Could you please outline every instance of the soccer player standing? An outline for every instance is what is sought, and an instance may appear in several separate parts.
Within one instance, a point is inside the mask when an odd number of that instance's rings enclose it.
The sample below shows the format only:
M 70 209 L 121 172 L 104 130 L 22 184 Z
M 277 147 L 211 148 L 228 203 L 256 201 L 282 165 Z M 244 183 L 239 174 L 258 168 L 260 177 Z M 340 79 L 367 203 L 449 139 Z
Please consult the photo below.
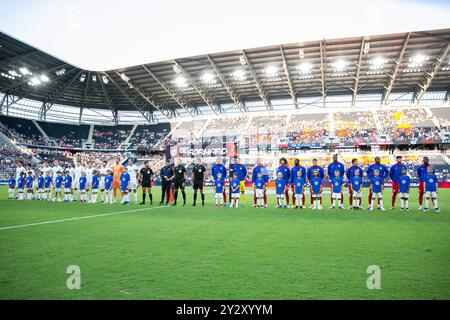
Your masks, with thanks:
M 133 160 L 129 158 L 129 164 L 127 168 L 127 172 L 129 173 L 130 177 L 130 181 L 129 185 L 130 191 L 130 198 L 132 192 L 134 196 L 135 205 L 138 201 L 138 192 L 137 194 L 138 186 L 138 180 L 139 168 L 135 165 Z
M 344 183 L 343 178 L 344 177 L 340 175 L 340 170 L 335 170 L 334 175 L 334 177 L 330 177 L 331 187 L 331 205 L 330 209 L 335 209 L 337 204 L 339 208 L 339 209 L 343 209 L 342 198 L 343 197 L 342 190 L 342 186 Z
M 328 166 L 327 170 L 327 174 L 330 180 L 330 181 L 335 178 L 336 178 L 336 176 L 335 172 L 338 171 L 339 175 L 340 178 L 344 178 L 345 172 L 345 168 L 344 164 L 338 161 L 338 156 L 339 155 L 335 154 L 333 156 L 333 160 Z M 339 208 L 342 208 L 343 204 L 343 198 L 342 187 L 341 190 L 340 203 Z M 333 196 L 331 199 L 332 203 L 332 207 L 337 205 L 336 204 L 335 202 L 333 205 L 333 198 L 334 200 Z
M 383 181 L 384 180 L 388 178 L 389 172 L 388 167 L 382 164 L 381 163 L 381 159 L 378 155 L 374 160 L 375 162 L 369 166 L 366 172 L 368 177 L 370 181 L 374 175 L 374 171 L 378 169 L 379 177 L 381 177 Z M 370 189 L 369 194 L 368 202 L 370 207 L 372 200 L 372 189 Z
M 399 180 L 400 187 L 401 206 L 401 210 L 405 210 L 409 211 L 409 200 L 410 182 L 410 178 L 407 174 L 407 170 L 403 168 L 402 173 L 402 174 Z
M 139 204 L 144 205 L 144 203 L 145 205 L 147 189 L 149 195 L 150 205 L 153 205 L 152 189 L 152 182 L 154 174 L 153 170 L 150 167 L 149 161 L 145 161 L 144 163 L 144 167 L 140 170 L 139 175 L 139 180 L 141 181 L 142 191 L 142 202 Z
M 13 173 L 10 174 L 10 180 L 9 178 L 8 185 L 9 189 L 8 190 L 8 199 L 14 199 L 15 192 L 16 180 Z
M 375 197 L 377 197 L 378 205 L 378 209 L 384 211 L 385 211 L 383 204 L 383 198 L 382 194 L 384 189 L 384 180 L 380 173 L 379 169 L 374 169 L 372 173 L 372 177 L 370 179 L 370 193 L 372 196 L 369 206 L 369 210 L 372 211 L 373 209 L 373 202 L 375 201 Z
M 278 167 L 276 171 L 276 173 L 277 177 L 279 172 L 280 173 L 282 174 L 282 177 L 286 183 L 286 185 L 288 185 L 290 180 L 290 175 L 291 173 L 289 168 L 287 162 L 286 158 L 282 157 L 279 161 L 280 166 Z M 285 188 L 284 195 L 285 193 L 285 197 L 286 205 L 289 206 L 289 193 L 288 188 Z
M 222 164 L 222 159 L 217 157 L 216 162 L 212 167 L 211 170 L 212 176 L 214 180 L 214 182 L 217 178 L 218 173 L 221 173 L 222 175 L 222 179 L 225 181 L 227 173 L 226 167 Z M 224 187 L 223 189 L 223 195 L 224 203 L 226 203 L 226 191 Z
M 105 200 L 105 178 L 108 174 L 108 170 L 107 161 L 102 161 L 102 164 L 99 170 L 100 177 L 99 188 L 100 190 L 101 202 L 104 202 Z
M 319 177 L 323 180 L 325 175 L 323 167 L 320 166 L 316 163 L 318 163 L 317 159 L 314 158 L 312 161 L 312 166 L 308 168 L 307 173 L 307 178 L 310 184 L 311 184 L 311 179 L 313 178 L 314 172 L 315 171 L 319 172 L 318 173 L 318 177 Z M 313 207 L 313 198 L 311 195 L 310 200 L 310 204 L 311 202 L 310 209 L 314 208 Z M 320 195 L 319 199 L 320 203 L 320 207 L 322 204 L 322 198 Z
M 124 168 L 123 171 L 120 176 L 120 184 L 122 196 L 122 204 L 124 205 L 128 205 L 130 202 L 129 192 L 130 174 L 128 173 L 126 168 Z
M 290 182 L 292 190 L 293 196 L 292 200 L 293 206 L 291 207 L 296 208 L 298 208 L 298 204 L 297 201 L 302 201 L 300 205 L 301 209 L 303 204 L 304 207 L 305 201 L 305 197 L 303 192 L 299 193 L 302 195 L 302 199 L 297 199 L 298 194 L 295 190 L 296 186 L 295 181 L 296 179 L 301 178 L 303 179 L 303 184 L 305 183 L 306 179 L 306 168 L 300 165 L 300 160 L 296 158 L 295 160 L 294 158 L 294 165 L 291 169 L 290 176 Z M 300 177 L 298 174 L 298 172 L 300 172 Z M 301 187 L 300 190 L 302 190 Z
M 322 210 L 322 186 L 323 178 L 320 177 L 320 174 L 318 170 L 314 170 L 310 179 L 309 178 L 310 184 L 310 192 L 313 205 L 311 208 L 313 210 Z
M 282 172 L 277 172 L 277 177 L 275 181 L 275 185 L 277 201 L 277 205 L 276 208 L 283 208 L 281 207 L 287 208 L 287 204 L 285 196 L 286 192 L 288 188 L 288 184 L 283 176 Z
M 267 169 L 263 164 L 261 158 L 257 158 L 257 165 L 253 168 L 252 175 L 252 183 L 255 184 L 259 174 L 261 173 L 261 178 L 265 181 L 264 185 L 269 181 L 269 177 L 268 174 Z M 262 193 L 262 195 L 264 202 L 264 207 L 267 207 L 267 198 L 266 189 L 265 187 L 260 189 Z M 253 206 L 254 208 L 257 204 L 257 195 L 258 194 L 254 193 L 254 202 Z
M 389 172 L 389 176 L 392 181 L 392 195 L 391 206 L 393 210 L 395 207 L 395 203 L 397 195 L 399 192 L 399 181 L 401 174 L 402 170 L 405 169 L 407 170 L 406 166 L 402 163 L 402 156 L 397 156 L 396 159 L 396 164 L 392 165 Z
M 438 207 L 437 191 L 438 189 L 438 181 L 437 177 L 434 173 L 434 170 L 435 171 L 433 166 L 429 166 L 427 169 L 427 174 L 425 177 L 425 191 L 426 191 L 425 195 L 426 199 L 425 203 L 425 207 L 422 211 L 428 211 L 428 202 L 431 198 L 431 200 L 434 205 L 434 209 L 436 213 L 440 213 L 440 209 Z
M 353 186 L 351 182 L 352 178 L 355 176 L 355 172 L 358 171 L 358 176 L 362 179 L 363 174 L 363 170 L 362 169 L 358 164 L 358 159 L 354 158 L 351 162 L 352 162 L 352 166 L 350 166 L 347 170 L 346 175 L 348 183 L 349 193 L 349 209 L 354 208 L 353 205 Z
M 422 210 L 423 200 L 423 199 L 425 192 L 425 178 L 428 173 L 427 174 L 427 169 L 430 165 L 429 163 L 429 159 L 426 155 L 424 158 L 423 156 L 423 163 L 417 167 L 416 171 L 419 179 L 419 189 L 418 187 L 419 195 L 418 199 L 419 203 L 419 210 Z M 434 171 L 433 174 L 435 173 Z
M 185 188 L 187 173 L 187 171 L 185 167 L 182 163 L 180 159 L 178 159 L 174 168 L 174 201 L 173 206 L 177 206 L 178 193 L 178 189 L 181 189 L 181 191 L 183 199 L 183 206 L 186 206 L 186 197 Z
M 113 175 L 113 186 L 112 184 L 113 190 L 113 202 L 116 202 L 117 200 L 117 189 L 120 189 L 121 185 L 121 181 L 120 178 L 121 174 L 125 171 L 125 169 L 120 163 L 120 157 L 118 157 L 115 159 L 115 163 L 112 167 Z
M 170 164 L 170 162 L 166 160 L 165 166 L 160 169 L 161 185 L 161 192 L 162 190 L 160 206 L 161 205 L 165 204 L 167 206 L 170 200 L 170 190 L 174 174 L 173 168 Z
M 240 192 L 242 195 L 242 201 L 245 206 L 246 199 L 245 194 L 245 180 L 247 176 L 247 168 L 243 165 L 241 163 L 240 158 L 236 158 L 236 163 L 232 166 L 230 171 L 230 175 L 237 173 L 237 177 L 240 182 Z
M 202 204 L 203 207 L 205 202 L 204 189 L 205 175 L 206 169 L 202 163 L 200 158 L 196 158 L 194 166 L 192 172 L 192 179 L 194 195 L 193 196 L 193 202 L 192 206 L 196 206 L 197 197 L 197 193 L 199 189 L 200 191 L 201 196 Z

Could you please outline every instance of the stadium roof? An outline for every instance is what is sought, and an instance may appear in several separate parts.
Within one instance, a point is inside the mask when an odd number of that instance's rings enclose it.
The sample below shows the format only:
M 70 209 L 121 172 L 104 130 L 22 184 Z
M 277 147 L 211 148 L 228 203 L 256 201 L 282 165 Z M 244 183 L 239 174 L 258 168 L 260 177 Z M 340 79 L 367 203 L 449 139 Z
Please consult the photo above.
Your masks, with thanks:
M 259 104 L 261 110 L 273 110 L 274 104 L 284 101 L 294 110 L 313 104 L 318 107 L 324 107 L 328 96 L 351 96 L 351 105 L 355 106 L 360 94 L 381 94 L 381 104 L 389 104 L 390 94 L 396 92 L 412 93 L 411 103 L 419 103 L 425 92 L 435 90 L 446 91 L 446 100 L 450 86 L 450 29 L 433 30 L 302 42 L 216 53 L 145 64 L 101 72 L 80 69 L 3 33 L 0 33 L 0 90 L 4 95 L 0 97 L 0 111 L 20 99 L 29 99 L 41 102 L 39 118 L 45 121 L 47 112 L 55 105 L 65 105 L 80 108 L 80 118 L 84 109 L 111 110 L 115 120 L 119 111 L 138 111 L 149 122 L 185 116 L 239 112 L 246 112 L 251 104 Z

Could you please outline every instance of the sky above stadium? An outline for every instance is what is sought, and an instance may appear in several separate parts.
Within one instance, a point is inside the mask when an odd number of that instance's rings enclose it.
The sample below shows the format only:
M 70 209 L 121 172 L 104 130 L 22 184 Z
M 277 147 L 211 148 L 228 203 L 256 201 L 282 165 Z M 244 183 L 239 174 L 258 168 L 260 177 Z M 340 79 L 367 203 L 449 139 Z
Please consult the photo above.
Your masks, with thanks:
M 279 44 L 322 39 L 381 34 L 420 30 L 449 28 L 450 1 L 440 0 L 429 1 L 385 0 L 310 1 L 290 0 L 228 0 L 224 1 L 204 0 L 168 0 L 162 1 L 124 0 L 15 0 L 11 1 L 0 1 L 0 30 L 16 38 L 81 68 L 99 71 L 202 54 Z

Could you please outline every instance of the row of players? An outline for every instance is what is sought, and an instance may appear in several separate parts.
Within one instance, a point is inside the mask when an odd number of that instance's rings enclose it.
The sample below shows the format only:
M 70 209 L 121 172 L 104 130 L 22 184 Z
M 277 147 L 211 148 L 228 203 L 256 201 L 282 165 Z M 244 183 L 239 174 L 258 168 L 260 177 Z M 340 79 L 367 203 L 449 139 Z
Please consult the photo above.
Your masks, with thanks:
M 76 166 L 75 174 L 69 170 L 64 171 L 56 160 L 52 169 L 46 163 L 35 180 L 32 167 L 24 168 L 20 161 L 16 170 L 17 182 L 12 176 L 10 182 L 10 197 L 14 197 L 14 185 L 18 185 L 18 199 L 24 199 L 24 187 L 26 187 L 28 198 L 34 198 L 35 188 L 39 199 L 50 199 L 53 189 L 53 200 L 62 200 L 62 187 L 64 187 L 64 201 L 72 201 L 74 192 L 80 194 L 80 200 L 84 202 L 89 193 L 89 189 L 92 189 L 90 202 L 97 202 L 98 189 L 100 188 L 102 202 L 114 202 L 111 187 L 115 192 L 118 186 L 121 191 L 124 205 L 130 202 L 130 191 L 134 192 L 135 200 L 137 204 L 137 190 L 139 183 L 143 190 L 143 200 L 141 204 L 145 204 L 146 191 L 148 191 L 151 205 L 152 201 L 151 187 L 154 174 L 147 161 L 141 171 L 131 161 L 127 169 L 118 163 L 120 159 L 116 159 L 116 164 L 108 170 L 106 161 L 99 170 L 91 168 L 89 164 L 86 168 L 91 170 L 80 170 L 81 166 Z M 350 208 L 354 208 L 353 201 L 360 202 L 360 192 L 354 191 L 363 175 L 363 169 L 358 166 L 357 159 L 353 159 L 352 164 L 346 171 L 344 165 L 338 161 L 338 157 L 334 154 L 333 161 L 328 167 L 328 175 L 331 180 L 339 178 L 343 181 L 333 181 L 332 205 L 336 207 L 336 203 L 340 202 L 339 207 L 343 207 L 343 198 L 342 187 L 344 183 L 348 183 Z M 307 171 L 296 159 L 292 168 L 288 168 L 286 158 L 280 158 L 280 165 L 277 169 L 277 180 L 281 178 L 284 185 L 282 201 L 289 206 L 289 186 L 292 190 L 294 207 L 302 207 L 294 205 L 296 200 L 295 179 L 299 178 L 303 179 L 302 186 L 307 183 L 321 186 L 325 173 L 323 168 L 317 165 L 317 160 L 313 158 L 313 164 Z M 393 183 L 392 207 L 394 207 L 396 196 L 400 191 L 402 199 L 402 207 L 408 208 L 405 189 L 401 182 L 407 181 L 407 189 L 409 193 L 409 177 L 403 174 L 407 167 L 402 163 L 402 156 L 397 156 L 397 163 L 388 170 L 386 166 L 380 163 L 380 157 L 375 157 L 375 163 L 369 166 L 367 173 L 371 183 L 376 171 L 383 184 L 389 176 Z M 179 188 L 183 194 L 183 206 L 186 202 L 185 186 L 186 182 L 186 169 L 179 159 L 174 167 L 168 162 L 160 171 L 162 190 L 161 204 L 168 203 L 170 196 L 170 191 L 173 187 L 176 205 Z M 437 179 L 427 157 L 424 157 L 422 165 L 417 168 L 418 175 L 420 180 L 419 191 L 419 203 L 422 207 L 423 196 L 426 192 L 427 204 L 431 199 L 437 211 Z M 252 180 L 255 189 L 254 196 L 254 206 L 261 205 L 258 195 L 262 192 L 263 206 L 267 206 L 266 187 L 268 180 L 268 171 L 259 158 L 257 164 L 253 169 Z M 204 194 L 203 190 L 206 169 L 201 163 L 201 159 L 196 159 L 192 176 L 194 195 L 194 206 L 197 199 L 197 192 L 199 189 L 202 197 L 202 205 L 204 205 Z M 211 170 L 216 190 L 222 190 L 222 203 L 226 202 L 225 181 L 227 170 L 219 157 Z M 247 177 L 247 168 L 237 159 L 235 163 L 230 169 L 234 183 L 239 182 L 239 190 L 245 204 L 245 181 Z M 315 200 L 320 201 L 316 208 L 321 207 L 321 197 L 316 193 L 316 197 L 311 197 L 311 208 L 314 208 Z M 375 196 L 373 190 L 379 187 L 370 187 L 369 205 Z M 233 186 L 231 194 L 236 200 L 238 192 Z M 276 186 L 279 192 L 281 180 Z M 320 180 L 313 180 L 315 174 Z M 77 178 L 77 170 L 81 176 Z M 221 201 L 216 194 L 217 201 Z M 302 201 L 304 207 L 304 195 Z

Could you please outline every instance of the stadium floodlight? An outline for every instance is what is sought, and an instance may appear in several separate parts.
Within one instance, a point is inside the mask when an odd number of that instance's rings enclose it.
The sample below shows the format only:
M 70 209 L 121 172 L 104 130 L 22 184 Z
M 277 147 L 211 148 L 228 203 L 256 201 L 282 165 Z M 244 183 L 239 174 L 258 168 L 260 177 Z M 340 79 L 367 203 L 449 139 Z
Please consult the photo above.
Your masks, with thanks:
M 202 81 L 207 84 L 211 84 L 216 82 L 216 80 L 214 74 L 210 72 L 205 72 L 202 76 Z
M 238 81 L 242 81 L 246 80 L 246 76 L 245 71 L 241 69 L 238 69 L 233 72 L 233 77 Z
M 242 66 L 246 65 L 246 60 L 244 56 L 242 55 L 240 55 L 239 59 L 240 63 Z
M 23 75 L 32 75 L 32 73 L 25 67 L 21 67 L 20 69 L 19 67 L 19 72 Z
M 66 73 L 66 69 L 64 68 L 60 68 L 62 69 L 58 69 L 55 73 L 57 76 L 61 76 L 65 74 Z
M 408 68 L 414 68 L 421 67 L 426 60 L 428 60 L 428 57 L 420 53 L 417 54 L 409 58 Z
M 102 80 L 105 85 L 109 83 L 109 80 L 107 76 L 106 75 L 102 75 Z
M 344 71 L 346 66 L 347 66 L 348 63 L 344 60 L 342 59 L 340 59 L 336 61 L 333 64 L 333 65 L 335 69 L 335 71 L 340 72 Z
M 370 69 L 374 70 L 381 69 L 382 69 L 385 62 L 385 59 L 382 57 L 376 57 L 370 61 Z
M 277 75 L 278 69 L 275 65 L 269 65 L 271 66 L 267 66 L 264 71 L 265 71 L 266 75 L 269 77 L 275 77 Z
M 186 78 L 180 75 L 181 76 L 177 76 L 174 81 L 175 85 L 181 88 L 184 87 L 186 87 L 188 84 Z
M 95 82 L 97 81 L 97 77 L 94 73 L 92 76 L 92 81 Z
M 298 68 L 301 74 L 307 74 L 311 73 L 312 68 L 312 64 L 308 62 L 304 62 L 300 64 L 299 64 Z
M 174 72 L 178 74 L 182 73 L 182 71 L 177 64 L 174 64 L 173 67 Z
M 120 75 L 121 79 L 125 81 L 125 82 L 129 82 L 130 78 L 124 73 L 121 73 Z
M 83 73 L 80 77 L 80 82 L 84 83 L 83 82 L 85 81 L 86 77 L 85 73 L 84 75 Z
M 363 53 L 366 54 L 368 54 L 370 50 L 370 44 L 371 43 L 368 42 L 364 43 Z
M 48 82 L 50 80 L 47 75 L 43 74 L 40 76 L 40 80 L 43 82 Z
M 42 84 L 41 83 L 41 82 L 38 77 L 36 77 L 36 76 L 32 78 L 31 81 L 30 81 L 33 86 L 38 85 Z
M 20 73 L 19 75 L 15 70 L 9 70 L 8 73 L 13 77 L 21 77 Z
M 299 49 L 299 53 L 300 59 L 304 59 L 304 49 Z

